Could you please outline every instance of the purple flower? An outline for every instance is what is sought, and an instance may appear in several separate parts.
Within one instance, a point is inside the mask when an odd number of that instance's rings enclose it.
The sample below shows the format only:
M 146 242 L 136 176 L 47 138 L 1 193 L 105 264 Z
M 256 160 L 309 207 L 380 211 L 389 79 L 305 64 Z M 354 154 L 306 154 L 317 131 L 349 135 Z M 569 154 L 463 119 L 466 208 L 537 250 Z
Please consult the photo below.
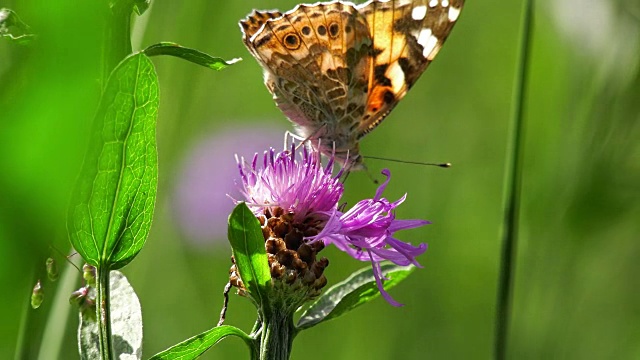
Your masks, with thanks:
M 381 273 L 380 261 L 387 260 L 399 265 L 404 266 L 411 264 L 421 267 L 415 258 L 425 252 L 428 246 L 424 243 L 416 246 L 397 240 L 393 236 L 395 231 L 414 228 L 430 223 L 424 220 L 401 220 L 395 219 L 394 209 L 406 200 L 406 195 L 394 202 L 390 202 L 385 198 L 381 197 L 383 192 L 390 180 L 390 172 L 387 168 L 381 171 L 387 178 L 383 184 L 379 187 L 374 198 L 360 201 L 348 211 L 344 213 L 337 211 L 316 238 L 324 240 L 325 245 L 333 244 L 359 261 L 371 261 L 377 285 L 383 297 L 391 304 L 395 306 L 403 305 L 394 300 L 384 289 L 382 285 L 382 280 L 386 280 Z
M 251 164 L 246 163 L 243 158 L 237 162 L 242 179 L 242 187 L 241 191 L 247 202 L 256 215 L 261 215 L 266 210 L 273 210 L 278 207 L 294 216 L 294 221 L 303 221 L 310 217 L 321 217 L 326 218 L 325 214 L 329 213 L 335 210 L 344 190 L 343 185 L 339 180 L 342 171 L 333 177 L 333 158 L 326 167 L 322 166 L 319 153 L 310 153 L 305 146 L 297 155 L 294 143 L 290 149 L 276 154 L 273 149 L 265 152 L 261 164 L 258 163 L 259 155 L 255 155 Z
M 310 152 L 305 148 L 297 155 L 293 144 L 291 150 L 276 154 L 273 149 L 265 153 L 261 164 L 257 163 L 259 159 L 257 153 L 250 165 L 243 160 L 237 161 L 242 179 L 242 192 L 248 204 L 257 216 L 276 211 L 283 211 L 293 216 L 293 222 L 308 223 L 310 219 L 315 221 L 318 234 L 304 237 L 306 243 L 310 244 L 320 241 L 325 245 L 332 244 L 358 260 L 371 262 L 377 285 L 383 297 L 393 306 L 402 306 L 384 290 L 382 281 L 387 279 L 382 274 L 380 263 L 387 260 L 401 266 L 414 265 L 421 267 L 415 258 L 426 251 L 427 245 L 423 243 L 417 246 L 402 242 L 393 237 L 394 233 L 399 230 L 415 228 L 430 223 L 423 220 L 397 220 L 393 210 L 406 200 L 406 195 L 392 203 L 381 195 L 390 181 L 390 172 L 386 169 L 381 172 L 388 178 L 377 190 L 374 198 L 362 200 L 346 212 L 340 212 L 337 205 L 343 191 L 343 184 L 339 181 L 342 171 L 333 176 L 333 157 L 325 168 L 321 165 L 319 153 Z

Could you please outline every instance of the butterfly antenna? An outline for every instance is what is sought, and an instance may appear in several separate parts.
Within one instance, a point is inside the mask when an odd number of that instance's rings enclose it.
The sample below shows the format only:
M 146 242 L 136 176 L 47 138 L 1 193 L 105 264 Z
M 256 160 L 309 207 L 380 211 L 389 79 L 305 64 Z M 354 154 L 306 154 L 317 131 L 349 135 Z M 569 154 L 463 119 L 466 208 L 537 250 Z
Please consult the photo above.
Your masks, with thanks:
M 383 160 L 388 161 L 395 162 L 399 163 L 412 164 L 427 166 L 435 166 L 443 168 L 448 168 L 452 167 L 452 164 L 447 162 L 448 163 L 431 163 L 427 162 L 411 161 L 396 159 L 379 157 L 371 156 L 366 156 L 365 159 Z

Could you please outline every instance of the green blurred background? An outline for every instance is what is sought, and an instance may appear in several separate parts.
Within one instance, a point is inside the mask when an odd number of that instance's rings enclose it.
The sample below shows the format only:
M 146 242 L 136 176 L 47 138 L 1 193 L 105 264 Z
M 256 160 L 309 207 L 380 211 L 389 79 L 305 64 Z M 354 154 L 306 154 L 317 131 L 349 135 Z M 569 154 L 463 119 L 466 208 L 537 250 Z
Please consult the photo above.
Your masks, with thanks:
M 512 359 L 640 359 L 640 132 L 640 1 L 547 0 L 538 2 L 526 110 L 526 142 L 523 191 L 513 313 L 508 351 Z M 293 359 L 484 359 L 492 357 L 495 303 L 501 240 L 503 176 L 518 44 L 522 1 L 468 1 L 459 22 L 437 59 L 386 121 L 362 142 L 362 154 L 407 160 L 453 162 L 449 170 L 369 160 L 368 165 L 374 175 L 387 166 L 394 175 L 386 196 L 393 200 L 408 191 L 408 201 L 397 210 L 400 218 L 428 218 L 434 225 L 397 234 L 401 240 L 430 243 L 428 252 L 419 259 L 424 267 L 391 292 L 406 307 L 394 308 L 380 299 L 341 318 L 304 332 L 294 342 Z M 223 71 L 214 72 L 174 58 L 154 58 L 161 86 L 158 138 L 160 173 L 155 219 L 145 249 L 124 271 L 142 302 L 145 335 L 144 358 L 215 325 L 222 302 L 222 291 L 228 275 L 230 249 L 224 238 L 224 224 L 231 202 L 224 196 L 235 173 L 232 153 L 248 155 L 266 145 L 282 146 L 281 131 L 291 128 L 264 88 L 260 68 L 244 48 L 237 22 L 254 8 L 291 9 L 297 1 L 154 1 L 150 10 L 133 26 L 134 50 L 161 41 L 173 41 L 228 59 L 241 56 L 245 60 Z M 19 358 L 40 359 L 76 358 L 75 335 L 78 317 L 66 302 L 69 292 L 80 286 L 77 275 L 50 246 L 69 252 L 65 226 L 66 201 L 82 159 L 90 124 L 99 96 L 101 22 L 105 21 L 97 2 L 9 0 L 0 5 L 14 9 L 39 37 L 28 47 L 0 38 L 0 285 L 3 289 L 0 311 L 0 359 L 15 357 L 19 333 L 25 337 Z M 34 281 L 43 277 L 44 258 L 54 254 L 70 279 L 54 284 L 45 281 L 46 303 L 34 312 L 27 304 Z M 322 252 L 332 261 L 326 275 L 333 284 L 363 266 L 332 248 Z M 343 200 L 350 204 L 374 194 L 376 187 L 363 172 L 350 175 Z M 256 314 L 247 300 L 232 295 L 227 323 L 249 330 Z M 202 358 L 246 358 L 249 354 L 239 340 L 225 340 Z

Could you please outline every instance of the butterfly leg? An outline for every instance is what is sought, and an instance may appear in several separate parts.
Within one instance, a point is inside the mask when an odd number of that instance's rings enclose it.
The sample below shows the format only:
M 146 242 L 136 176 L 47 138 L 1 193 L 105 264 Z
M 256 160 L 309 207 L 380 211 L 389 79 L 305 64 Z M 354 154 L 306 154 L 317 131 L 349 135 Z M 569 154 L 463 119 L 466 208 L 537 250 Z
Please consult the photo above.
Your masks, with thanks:
M 284 149 L 288 149 L 289 145 L 290 145 L 289 140 L 292 144 L 296 141 L 303 143 L 309 139 L 306 139 L 298 135 L 287 130 L 286 132 L 285 130 L 284 143 Z M 295 148 L 298 149 L 298 147 Z
M 326 124 L 324 124 L 316 129 L 310 134 L 307 137 L 303 139 L 299 136 L 297 138 L 302 139 L 302 143 L 308 143 L 311 147 L 315 147 L 313 146 L 314 144 L 310 141 L 313 139 L 317 140 L 316 149 L 321 149 L 321 142 L 324 137 L 323 135 L 318 135 L 323 133 L 326 128 Z M 335 142 L 333 145 L 335 146 Z

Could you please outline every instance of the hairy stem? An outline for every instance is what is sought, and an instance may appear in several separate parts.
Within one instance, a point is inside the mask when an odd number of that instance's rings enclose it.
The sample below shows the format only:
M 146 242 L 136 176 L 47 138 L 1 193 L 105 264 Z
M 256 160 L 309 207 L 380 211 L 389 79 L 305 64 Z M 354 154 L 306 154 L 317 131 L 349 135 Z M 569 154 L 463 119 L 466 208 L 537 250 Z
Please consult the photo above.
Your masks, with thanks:
M 296 333 L 293 322 L 293 318 L 291 314 L 282 314 L 275 312 L 265 317 L 263 324 L 260 343 L 260 360 L 289 360 L 292 347 L 292 343 Z

